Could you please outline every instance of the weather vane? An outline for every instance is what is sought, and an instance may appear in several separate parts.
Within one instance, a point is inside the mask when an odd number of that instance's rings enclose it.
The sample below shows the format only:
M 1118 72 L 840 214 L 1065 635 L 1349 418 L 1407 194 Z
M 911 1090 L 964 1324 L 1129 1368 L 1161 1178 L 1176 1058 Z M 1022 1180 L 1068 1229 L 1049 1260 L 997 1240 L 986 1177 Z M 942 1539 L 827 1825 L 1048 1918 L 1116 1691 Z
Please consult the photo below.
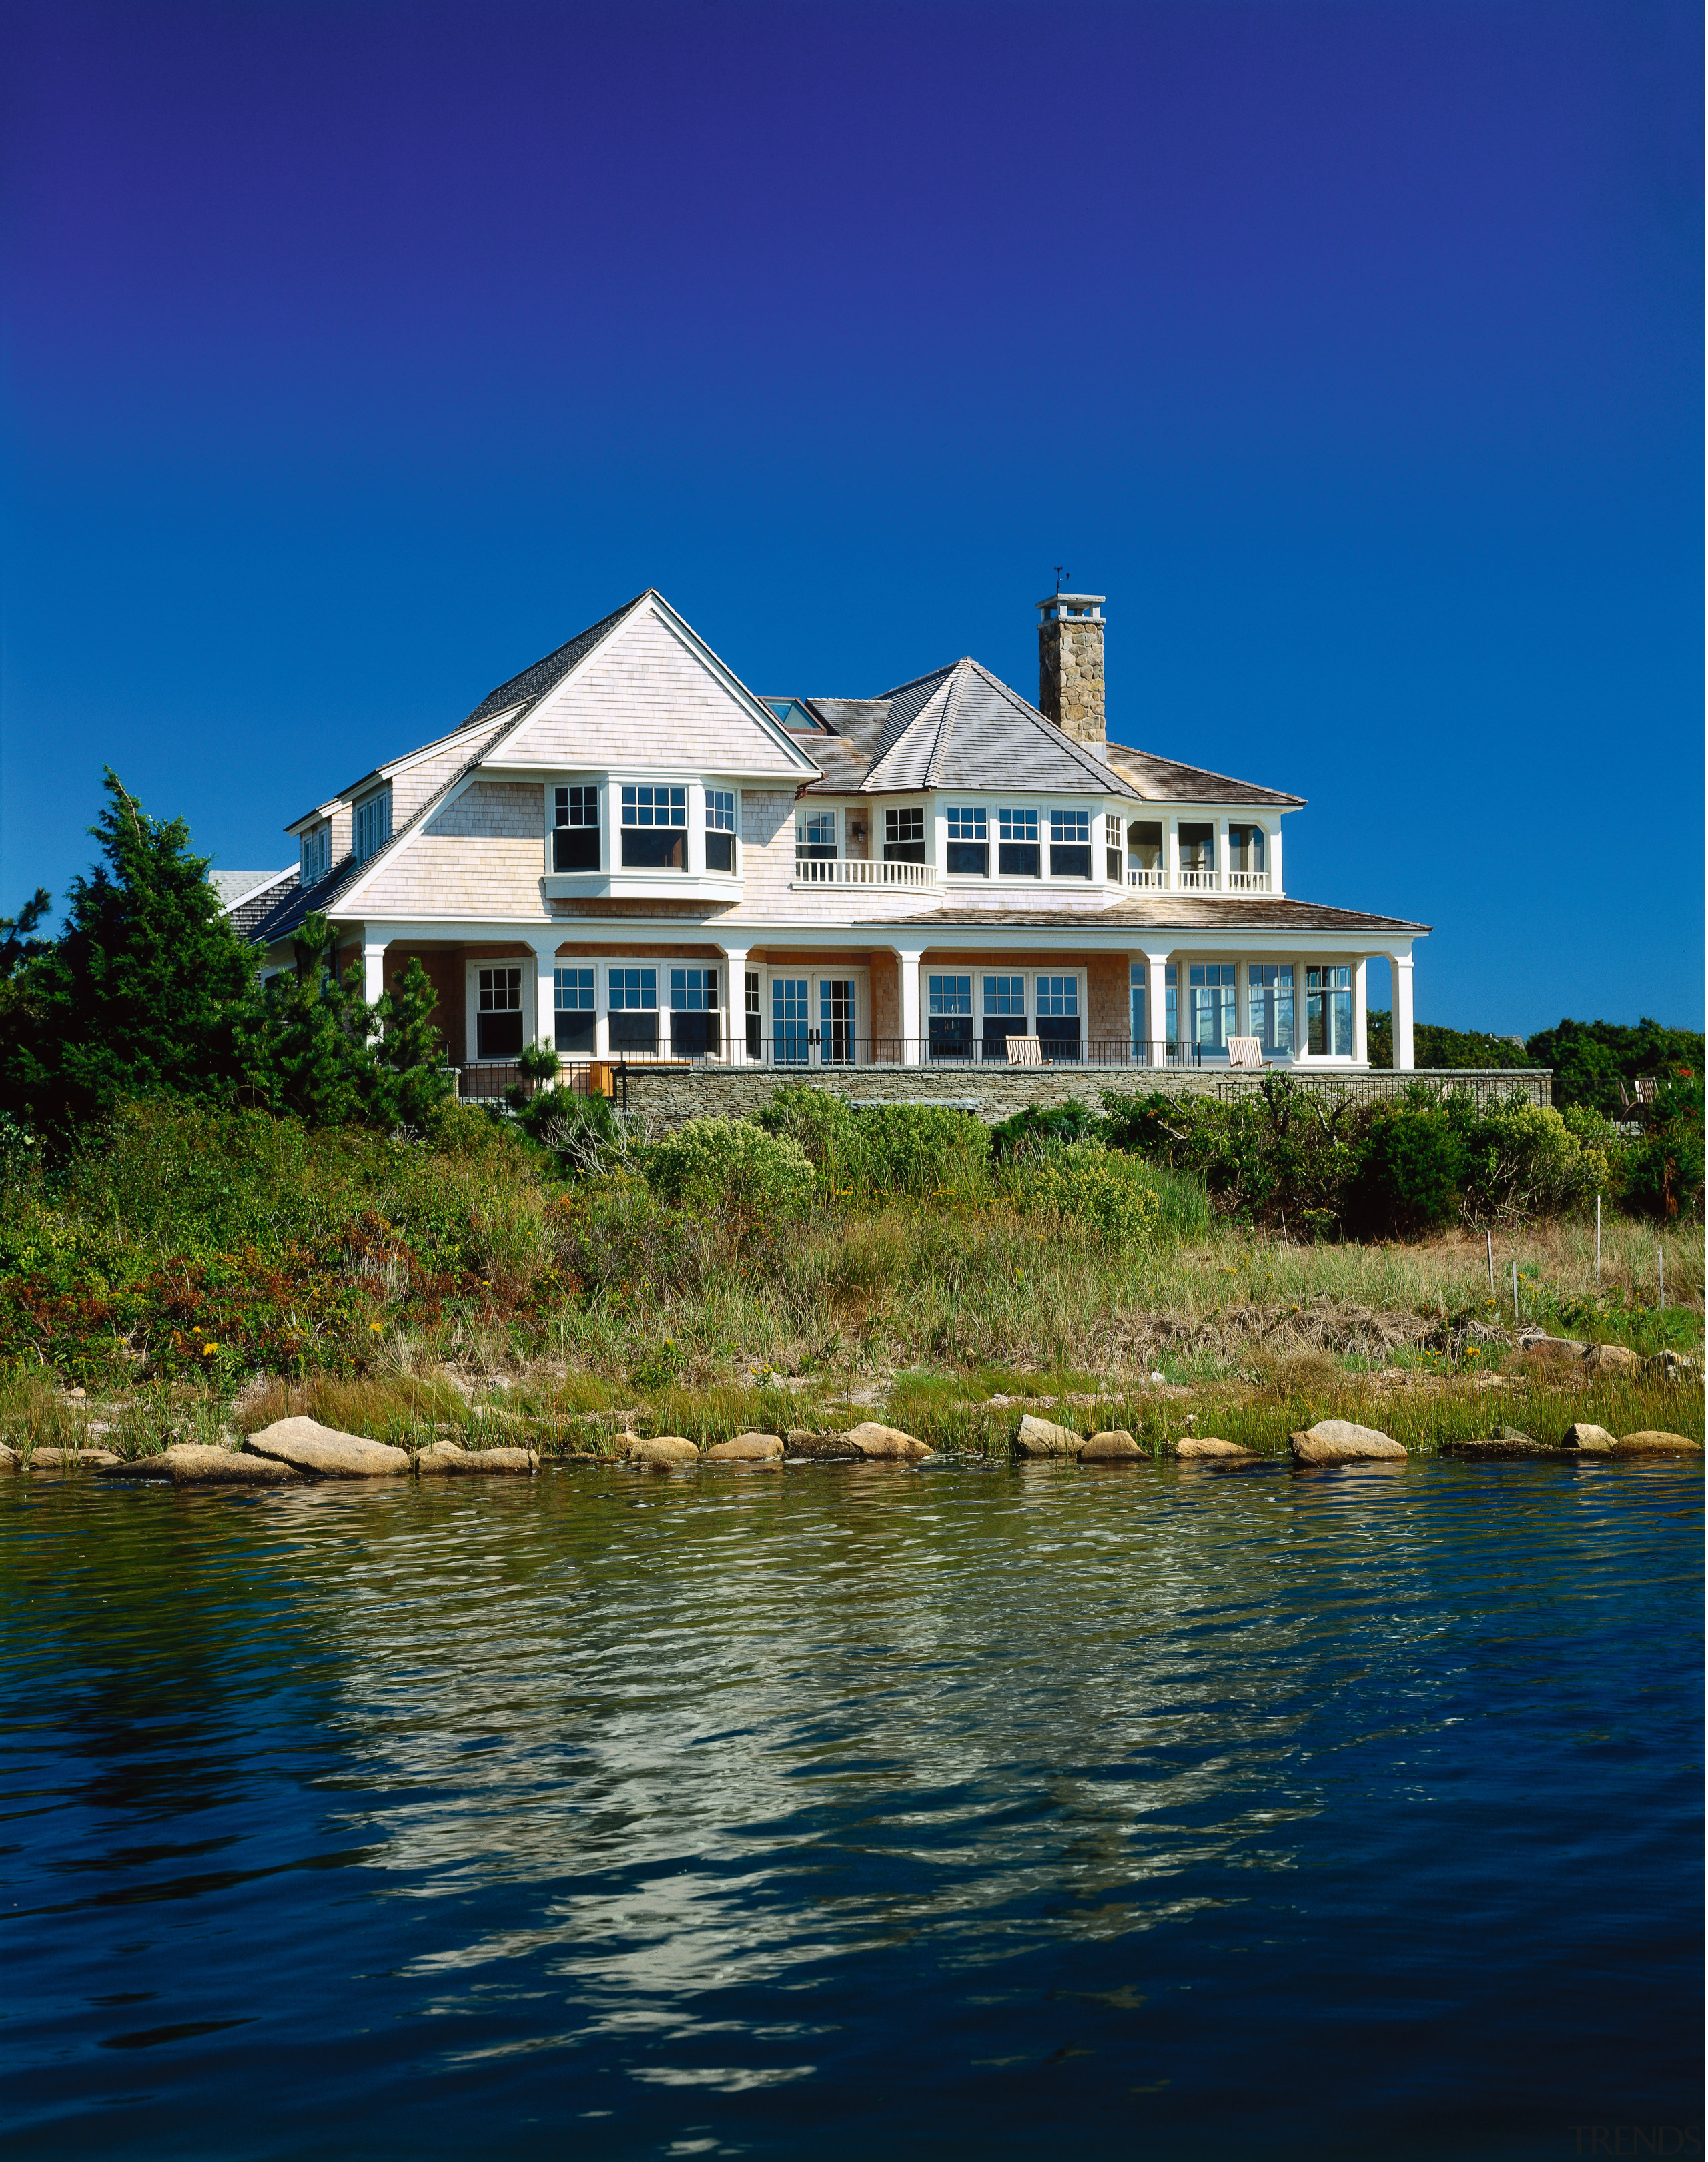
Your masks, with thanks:
M 1056 567 L 1056 592 L 1058 596 L 1063 589 L 1064 580 L 1071 577 L 1071 572 L 1058 564 Z

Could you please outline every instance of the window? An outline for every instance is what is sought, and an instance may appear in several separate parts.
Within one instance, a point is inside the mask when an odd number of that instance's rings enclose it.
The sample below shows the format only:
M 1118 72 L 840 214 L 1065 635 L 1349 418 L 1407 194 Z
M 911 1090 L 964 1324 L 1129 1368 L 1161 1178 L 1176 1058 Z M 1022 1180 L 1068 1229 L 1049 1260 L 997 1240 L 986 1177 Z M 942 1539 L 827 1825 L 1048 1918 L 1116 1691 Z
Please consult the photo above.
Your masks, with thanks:
M 744 973 L 744 1013 L 746 1047 L 749 1058 L 757 1063 L 762 1057 L 762 1014 L 760 974 L 756 972 L 748 971 Z
M 703 1058 L 718 1055 L 720 1047 L 721 1033 L 718 994 L 718 973 L 717 968 L 673 967 L 669 970 L 671 1055 L 680 1058 Z
M 970 1059 L 973 1052 L 972 981 L 970 974 L 932 974 L 927 978 L 927 1058 L 932 1058 Z
M 926 860 L 924 810 L 921 807 L 885 810 L 884 855 L 885 860 L 922 863 Z
M 477 1030 L 477 1058 L 480 1059 L 511 1059 L 519 1055 L 523 1044 L 522 972 L 520 967 L 480 968 L 478 974 Z
M 1150 1055 L 1147 1025 L 1147 968 L 1136 964 L 1131 967 L 1130 974 L 1130 1024 L 1132 1055 L 1137 1059 L 1148 1060 Z
M 594 969 L 589 966 L 554 969 L 555 1044 L 558 1052 L 579 1057 L 591 1057 L 596 1047 Z
M 1148 995 L 1151 990 L 1145 965 L 1134 965 L 1131 971 L 1131 1002 L 1133 1055 L 1148 1062 L 1164 1063 L 1168 1049 L 1178 1042 L 1177 1001 L 1177 969 L 1173 964 L 1166 965 L 1162 1010 L 1158 1016 Z M 1160 1026 L 1160 1032 L 1153 1037 L 1151 1031 L 1153 1026 Z
M 1229 830 L 1229 868 L 1233 870 L 1260 873 L 1265 869 L 1265 830 L 1261 825 L 1230 824 Z
M 836 835 L 836 815 L 833 810 L 812 814 L 797 821 L 797 857 L 817 860 L 833 859 L 837 854 Z
M 1350 964 L 1307 967 L 1306 978 L 1308 1042 L 1310 1056 L 1350 1058 L 1352 1054 L 1352 1014 L 1351 971 Z
M 810 1063 L 812 1033 L 810 997 L 811 979 L 773 978 L 771 984 L 773 1000 L 773 1058 L 778 1065 L 806 1065 Z
M 1050 870 L 1052 877 L 1091 878 L 1090 814 L 1083 811 L 1052 811 L 1050 814 L 1051 839 Z
M 1159 821 L 1132 821 L 1127 827 L 1128 870 L 1160 873 L 1162 868 L 1162 827 Z
M 1041 871 L 1038 814 L 1035 810 L 1003 809 L 999 811 L 998 873 L 1004 875 L 1038 877 Z
M 853 979 L 821 979 L 819 984 L 819 1049 L 821 1063 L 834 1065 L 853 1063 L 856 1049 L 857 1004 L 855 983 Z
M 983 807 L 950 807 L 947 813 L 947 868 L 949 875 L 989 875 L 988 815 Z
M 1036 979 L 1037 1031 L 1044 1058 L 1052 1060 L 1070 1060 L 1080 1058 L 1079 980 L 1077 975 L 1038 975 Z
M 555 791 L 553 847 L 553 870 L 558 872 L 599 870 L 601 864 L 599 828 L 598 789 L 593 786 L 558 786 Z
M 614 1054 L 656 1053 L 658 1047 L 657 1010 L 657 971 L 652 967 L 611 967 L 609 972 L 610 1047 Z
M 323 823 L 300 837 L 300 883 L 305 888 L 314 885 L 326 875 L 330 869 L 330 827 Z
M 358 861 L 363 861 L 374 854 L 391 835 L 391 792 L 389 786 L 365 798 L 354 807 L 353 826 L 353 851 Z
M 705 792 L 706 818 L 705 862 L 708 871 L 735 872 L 736 801 L 734 791 L 708 789 Z
M 1182 873 L 1212 874 L 1214 868 L 1214 827 L 1207 823 L 1190 823 L 1183 822 L 1178 827 L 1179 866 Z
M 1008 1036 L 1027 1034 L 1026 979 L 1023 974 L 985 975 L 982 984 L 983 1053 L 986 1058 L 1005 1059 Z
M 1225 1050 L 1227 1036 L 1237 1032 L 1235 1019 L 1236 964 L 1190 964 L 1188 972 L 1191 1008 L 1190 1041 L 1202 1047 Z
M 1123 822 L 1118 815 L 1105 814 L 1105 877 L 1108 881 L 1118 885 L 1123 882 L 1125 871 L 1123 833 Z
M 686 869 L 686 787 L 643 784 L 622 786 L 622 863 L 626 867 Z
M 1259 1039 L 1267 1055 L 1291 1055 L 1293 1048 L 1294 987 L 1293 964 L 1250 964 L 1248 968 L 1248 1032 Z

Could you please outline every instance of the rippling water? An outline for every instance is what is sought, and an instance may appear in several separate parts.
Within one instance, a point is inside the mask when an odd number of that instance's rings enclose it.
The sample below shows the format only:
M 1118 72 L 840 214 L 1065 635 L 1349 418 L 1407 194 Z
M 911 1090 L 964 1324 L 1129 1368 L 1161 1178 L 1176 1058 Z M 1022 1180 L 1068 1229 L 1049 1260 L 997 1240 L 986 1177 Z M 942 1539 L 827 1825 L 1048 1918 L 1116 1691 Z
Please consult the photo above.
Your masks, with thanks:
M 10 2152 L 109 2157 L 1106 2154 L 1526 2158 L 1596 2152 L 1577 2127 L 1674 2128 L 1699 2138 L 1700 1472 L 1668 1464 L 1578 1468 L 1429 1465 L 1342 1470 L 820 1466 L 672 1477 L 582 1470 L 471 1490 L 399 1484 L 234 1496 L 14 1477 L 0 1487 L 8 1625 L 0 1755 L 5 1815 L 0 2098 Z

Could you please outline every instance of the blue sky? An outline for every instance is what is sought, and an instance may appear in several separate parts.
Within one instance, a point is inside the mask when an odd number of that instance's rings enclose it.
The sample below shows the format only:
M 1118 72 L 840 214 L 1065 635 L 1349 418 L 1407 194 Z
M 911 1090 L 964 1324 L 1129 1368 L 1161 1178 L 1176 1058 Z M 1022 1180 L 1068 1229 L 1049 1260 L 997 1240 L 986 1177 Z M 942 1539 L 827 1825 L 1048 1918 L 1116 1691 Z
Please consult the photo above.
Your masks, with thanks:
M 1057 562 L 1109 599 L 1109 708 L 1120 739 L 1308 796 L 1288 830 L 1290 890 L 1433 923 L 1418 963 L 1419 1017 L 1525 1032 L 1566 1014 L 1701 1024 L 1700 26 L 1684 6 L 1189 0 L 1167 5 L 626 5 L 56 4 L 5 13 L 4 580 L 0 680 L 0 909 L 82 866 L 103 762 L 227 866 L 286 862 L 282 823 L 336 786 L 457 723 L 491 686 L 646 585 L 656 585 L 757 691 L 868 694 L 968 651 L 1036 696 L 1035 614 Z

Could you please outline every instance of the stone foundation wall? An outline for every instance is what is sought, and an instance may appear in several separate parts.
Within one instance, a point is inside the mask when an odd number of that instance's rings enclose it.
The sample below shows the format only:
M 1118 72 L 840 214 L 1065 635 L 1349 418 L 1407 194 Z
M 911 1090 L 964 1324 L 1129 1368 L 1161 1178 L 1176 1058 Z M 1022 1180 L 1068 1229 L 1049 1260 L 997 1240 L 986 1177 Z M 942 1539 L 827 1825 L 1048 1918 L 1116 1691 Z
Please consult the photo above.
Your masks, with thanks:
M 858 1103 L 907 1101 L 939 1103 L 971 1108 L 989 1124 L 999 1121 L 1028 1105 L 1045 1106 L 1079 1099 L 1099 1110 L 1104 1090 L 1238 1095 L 1261 1086 L 1261 1077 L 1207 1068 L 1160 1070 L 1058 1067 L 1037 1071 L 984 1066 L 949 1071 L 905 1068 L 786 1073 L 772 1068 L 650 1068 L 641 1064 L 628 1068 L 629 1105 L 653 1130 L 669 1130 L 695 1116 L 749 1116 L 769 1102 L 776 1088 L 790 1079 L 823 1087 Z M 1296 1075 L 1305 1086 L 1365 1100 L 1396 1095 L 1413 1081 L 1470 1089 L 1482 1102 L 1509 1097 L 1547 1105 L 1551 1100 L 1552 1073 L 1543 1068 Z

